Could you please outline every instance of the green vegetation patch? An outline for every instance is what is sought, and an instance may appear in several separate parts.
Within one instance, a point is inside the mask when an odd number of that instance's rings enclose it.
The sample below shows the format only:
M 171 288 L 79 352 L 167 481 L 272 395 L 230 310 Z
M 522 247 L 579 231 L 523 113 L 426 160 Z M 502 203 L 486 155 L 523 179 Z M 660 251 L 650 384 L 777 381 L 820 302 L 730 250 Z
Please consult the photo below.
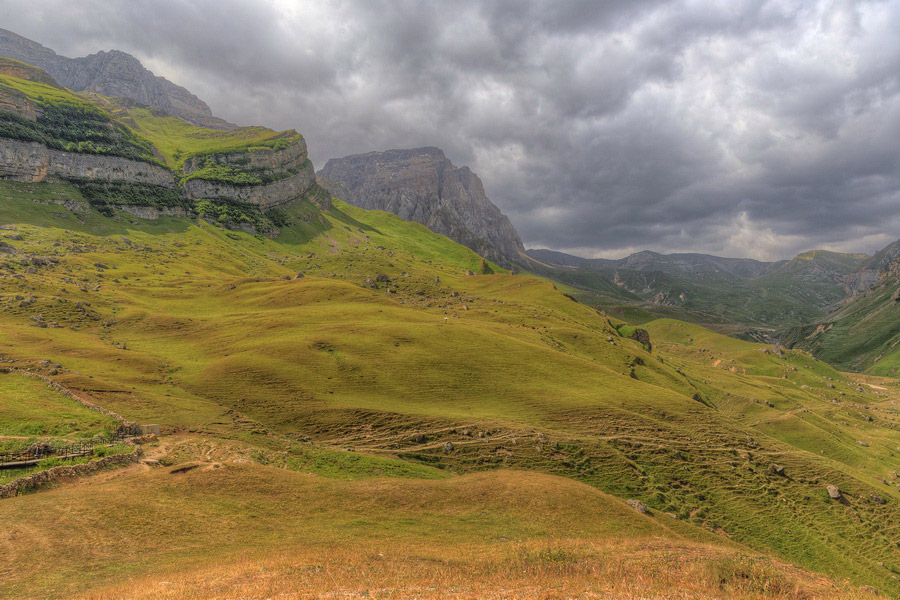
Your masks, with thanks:
M 173 116 L 161 115 L 151 107 L 125 107 L 113 104 L 112 100 L 99 97 L 98 102 L 105 103 L 112 114 L 126 123 L 140 135 L 151 141 L 162 155 L 168 165 L 177 169 L 181 168 L 185 160 L 194 156 L 204 156 L 212 154 L 234 154 L 261 148 L 269 148 L 276 151 L 284 149 L 302 138 L 298 133 L 292 130 L 277 132 L 264 127 L 242 127 L 232 130 L 216 130 L 193 125 Z
M 0 374 L 0 436 L 63 436 L 74 434 L 78 437 L 90 437 L 97 434 L 102 434 L 115 429 L 118 423 L 110 417 L 89 409 L 49 388 L 42 382 L 17 373 Z
M 101 181 L 85 179 L 71 179 L 70 181 L 77 187 L 85 199 L 93 205 L 98 207 L 125 206 L 146 206 L 160 208 L 182 207 L 186 208 L 190 205 L 177 189 L 147 184 L 132 183 L 120 181 Z
M 155 164 L 161 164 L 154 154 L 153 145 L 124 126 L 115 122 L 106 112 L 68 92 L 46 84 L 0 75 L 0 87 L 17 90 L 23 93 L 36 104 L 40 113 L 37 121 L 30 121 L 10 112 L 0 110 L 0 136 L 25 141 L 38 142 L 52 148 L 69 152 L 117 156 Z

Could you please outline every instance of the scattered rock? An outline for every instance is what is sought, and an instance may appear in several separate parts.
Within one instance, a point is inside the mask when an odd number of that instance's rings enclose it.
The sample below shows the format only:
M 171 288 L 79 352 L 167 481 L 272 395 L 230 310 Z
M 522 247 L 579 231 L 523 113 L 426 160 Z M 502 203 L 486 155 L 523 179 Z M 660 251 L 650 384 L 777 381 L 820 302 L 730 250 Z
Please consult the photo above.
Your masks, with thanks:
M 869 444 L 866 442 L 862 441 L 858 441 L 858 444 L 863 447 L 869 447 Z
M 652 346 L 650 336 L 648 331 L 644 329 L 640 328 L 636 328 L 629 337 L 639 342 L 644 345 L 648 352 L 652 352 Z
M 392 281 L 388 275 L 381 273 L 375 277 L 375 281 L 379 283 L 389 283 Z
M 306 276 L 302 273 L 299 273 L 299 272 L 295 275 L 294 280 L 303 278 Z
M 886 500 L 883 498 L 879 496 L 875 495 L 870 495 L 871 499 L 876 503 L 880 505 L 882 505 L 886 504 Z
M 0 254 L 16 254 L 16 249 L 9 244 L 4 242 L 0 242 Z
M 173 469 L 168 473 L 172 474 L 181 474 L 197 468 L 201 465 L 198 463 L 189 463 L 191 464 L 182 465 Z
M 443 448 L 445 453 L 449 453 L 453 451 L 455 447 L 453 443 L 448 441 L 444 444 Z
M 148 466 L 161 466 L 160 460 L 156 459 L 143 459 L 142 463 Z
M 770 473 L 780 476 L 785 476 L 785 469 L 783 465 L 772 464 L 769 468 Z
M 638 512 L 642 514 L 650 514 L 649 508 L 642 502 L 638 500 L 632 499 L 628 499 L 627 503 Z
M 416 434 L 412 437 L 412 441 L 420 444 L 425 442 L 427 438 L 425 434 L 419 433 L 417 434 Z
M 829 498 L 837 500 L 842 498 L 842 494 L 838 487 L 833 485 L 825 485 Z
M 881 591 L 876 588 L 872 586 L 863 585 L 859 587 L 860 591 L 877 596 L 881 596 Z

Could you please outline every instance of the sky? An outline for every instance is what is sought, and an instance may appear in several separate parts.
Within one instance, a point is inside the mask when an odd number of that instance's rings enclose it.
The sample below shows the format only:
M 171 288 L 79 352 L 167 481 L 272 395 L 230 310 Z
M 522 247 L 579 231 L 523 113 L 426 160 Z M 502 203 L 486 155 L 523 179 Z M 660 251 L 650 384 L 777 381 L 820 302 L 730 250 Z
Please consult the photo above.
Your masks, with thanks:
M 395 148 L 439 146 L 457 166 L 468 165 L 482 178 L 488 197 L 507 214 L 528 247 L 545 247 L 585 256 L 617 258 L 634 251 L 698 252 L 775 261 L 812 248 L 872 253 L 900 236 L 900 0 L 666 0 L 447 0 L 0 0 L 0 25 L 71 58 L 114 48 L 130 53 L 152 70 L 204 98 L 216 115 L 240 124 L 258 124 L 303 132 L 317 170 L 328 158 Z

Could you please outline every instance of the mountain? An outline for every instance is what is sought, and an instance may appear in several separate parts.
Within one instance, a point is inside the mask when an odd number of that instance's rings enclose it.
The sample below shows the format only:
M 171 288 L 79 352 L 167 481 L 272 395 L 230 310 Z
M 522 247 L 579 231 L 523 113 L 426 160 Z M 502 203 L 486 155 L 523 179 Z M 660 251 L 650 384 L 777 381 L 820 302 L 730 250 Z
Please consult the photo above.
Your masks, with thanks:
M 896 381 L 839 372 L 806 352 L 738 340 L 674 319 L 655 319 L 638 328 L 575 300 L 574 288 L 492 265 L 470 249 L 389 212 L 364 209 L 328 196 L 316 185 L 302 134 L 261 128 L 203 129 L 149 106 L 90 93 L 76 96 L 36 69 L 11 61 L 0 69 L 0 363 L 0 455 L 31 458 L 24 471 L 0 468 L 0 598 L 43 598 L 352 597 L 508 597 L 561 596 L 656 594 L 700 599 L 781 597 L 867 600 L 898 593 L 895 533 L 900 493 L 896 471 Z M 647 277 L 644 286 L 689 282 L 661 270 L 624 270 Z
M 801 254 L 788 261 L 770 262 L 687 253 L 665 255 L 648 251 L 637 252 L 622 259 L 588 259 L 543 249 L 527 250 L 530 270 L 578 287 L 583 298 L 600 306 L 609 307 L 638 298 L 639 304 L 656 313 L 716 326 L 725 331 L 742 335 L 769 336 L 773 328 L 806 323 L 821 317 L 841 303 L 851 291 L 862 291 L 874 281 L 871 277 L 861 273 L 868 256 L 860 254 L 845 254 L 823 251 L 813 251 Z M 617 297 L 608 290 L 609 282 L 628 294 Z M 770 333 L 757 332 L 756 328 L 766 328 Z
M 541 261 L 560 265 L 599 269 L 625 269 L 647 271 L 658 271 L 672 275 L 683 276 L 695 281 L 716 281 L 757 277 L 783 264 L 785 261 L 774 263 L 758 261 L 753 259 L 727 258 L 695 253 L 678 253 L 665 255 L 650 251 L 643 251 L 632 254 L 622 259 L 588 259 L 546 249 L 528 249 L 528 256 Z
M 318 173 L 323 185 L 336 195 L 357 206 L 391 212 L 407 220 L 417 222 L 470 248 L 488 259 L 507 266 L 514 264 L 524 251 L 522 242 L 508 218 L 486 197 L 481 180 L 467 167 L 455 167 L 439 148 L 428 147 L 406 150 L 391 150 L 330 159 Z
M 0 29 L 0 56 L 15 59 L 43 69 L 60 84 L 76 92 L 89 91 L 111 97 L 124 97 L 149 106 L 155 106 L 170 114 L 196 125 L 218 129 L 232 129 L 238 126 L 213 116 L 209 106 L 186 89 L 150 72 L 133 56 L 117 50 L 107 52 L 101 51 L 85 57 L 72 59 L 60 55 L 38 43 L 4 29 Z
M 55 83 L 45 71 L 9 58 L 0 59 L 0 127 L 0 177 L 24 182 L 67 181 L 77 186 L 88 200 L 108 213 L 117 208 L 145 216 L 152 214 L 185 215 L 197 210 L 202 215 L 224 216 L 237 226 L 268 234 L 277 229 L 277 220 L 264 212 L 306 197 L 327 203 L 327 198 L 321 198 L 304 138 L 294 130 L 278 132 L 260 126 L 220 130 L 198 127 L 157 109 L 87 92 L 80 97 Z
M 786 346 L 800 348 L 810 351 L 817 357 L 843 369 L 895 377 L 900 376 L 900 239 L 864 261 L 862 268 L 856 273 L 864 273 L 870 282 L 864 291 L 854 293 L 845 303 L 825 317 L 810 324 L 785 331 L 780 335 Z

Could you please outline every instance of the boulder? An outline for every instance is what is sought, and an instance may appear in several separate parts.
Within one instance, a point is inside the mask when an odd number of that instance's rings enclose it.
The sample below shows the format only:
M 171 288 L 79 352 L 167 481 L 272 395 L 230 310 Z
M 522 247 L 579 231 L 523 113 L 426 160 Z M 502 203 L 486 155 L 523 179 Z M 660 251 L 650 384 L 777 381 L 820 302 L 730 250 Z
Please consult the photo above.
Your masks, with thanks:
M 642 514 L 650 514 L 649 508 L 642 502 L 638 500 L 632 499 L 628 499 L 627 503 L 638 512 Z
M 641 343 L 645 347 L 648 352 L 652 352 L 652 345 L 649 333 L 647 330 L 640 328 L 636 328 L 629 337 Z
M 785 469 L 783 465 L 772 464 L 769 468 L 770 473 L 780 476 L 785 476 Z
M 842 498 L 842 494 L 838 487 L 830 484 L 825 486 L 828 494 L 831 499 L 837 500 Z
M 443 448 L 445 453 L 449 453 L 453 451 L 455 448 L 454 444 L 449 441 L 444 444 Z

